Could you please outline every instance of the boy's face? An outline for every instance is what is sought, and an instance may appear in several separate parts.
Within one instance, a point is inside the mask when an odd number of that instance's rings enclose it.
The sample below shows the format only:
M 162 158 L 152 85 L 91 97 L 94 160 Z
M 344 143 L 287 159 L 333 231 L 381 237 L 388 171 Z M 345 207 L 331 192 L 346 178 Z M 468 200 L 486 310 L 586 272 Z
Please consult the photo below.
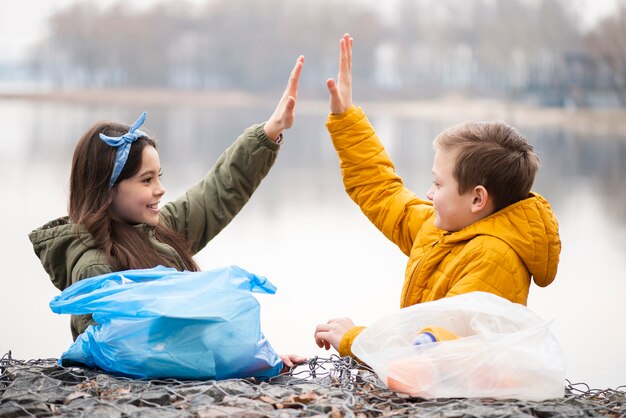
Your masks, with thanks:
M 456 152 L 438 149 L 435 154 L 432 172 L 433 176 L 433 182 L 427 194 L 427 198 L 432 201 L 435 212 L 435 226 L 443 230 L 452 232 L 457 231 L 471 224 L 477 220 L 472 208 L 473 195 L 472 190 L 462 195 L 458 194 L 458 183 L 453 175 L 456 161 Z
M 158 154 L 155 148 L 151 146 L 145 146 L 142 152 L 142 160 L 140 169 L 135 175 L 119 182 L 116 186 L 113 199 L 112 208 L 113 213 L 117 218 L 130 224 L 139 224 L 143 223 L 152 226 L 156 226 L 159 221 L 159 205 L 161 197 L 164 195 L 165 191 L 160 182 L 160 163 Z

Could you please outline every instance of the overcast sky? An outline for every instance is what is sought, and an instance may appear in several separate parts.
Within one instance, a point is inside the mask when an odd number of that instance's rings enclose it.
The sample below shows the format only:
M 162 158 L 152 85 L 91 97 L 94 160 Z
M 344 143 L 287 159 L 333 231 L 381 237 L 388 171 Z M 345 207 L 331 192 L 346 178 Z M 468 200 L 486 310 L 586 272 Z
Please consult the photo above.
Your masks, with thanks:
M 20 59 L 24 56 L 29 46 L 46 36 L 47 32 L 47 18 L 54 12 L 80 0 L 0 0 L 0 61 Z M 574 3 L 585 8 L 585 25 L 587 25 L 615 9 L 617 0 L 578 0 Z M 132 0 L 133 7 L 142 8 L 151 6 L 163 0 Z M 120 0 L 98 0 L 98 4 L 104 6 L 116 3 Z M 192 0 L 193 3 L 201 3 L 206 0 Z M 388 7 L 390 2 L 378 2 L 378 4 L 384 4 Z M 348 0 L 352 1 L 368 1 L 366 0 Z M 306 0 L 293 0 L 297 2 Z

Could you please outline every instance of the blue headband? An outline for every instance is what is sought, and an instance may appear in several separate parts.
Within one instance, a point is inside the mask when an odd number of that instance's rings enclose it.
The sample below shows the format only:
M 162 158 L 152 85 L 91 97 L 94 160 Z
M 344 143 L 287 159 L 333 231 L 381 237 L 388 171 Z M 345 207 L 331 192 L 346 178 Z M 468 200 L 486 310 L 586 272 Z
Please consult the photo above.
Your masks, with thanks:
M 118 137 L 110 137 L 100 133 L 99 136 L 106 144 L 118 148 L 115 159 L 114 165 L 109 184 L 109 189 L 111 189 L 117 180 L 125 164 L 126 164 L 132 143 L 141 137 L 146 137 L 149 135 L 137 129 L 142 126 L 148 113 L 144 111 L 134 123 L 126 134 Z

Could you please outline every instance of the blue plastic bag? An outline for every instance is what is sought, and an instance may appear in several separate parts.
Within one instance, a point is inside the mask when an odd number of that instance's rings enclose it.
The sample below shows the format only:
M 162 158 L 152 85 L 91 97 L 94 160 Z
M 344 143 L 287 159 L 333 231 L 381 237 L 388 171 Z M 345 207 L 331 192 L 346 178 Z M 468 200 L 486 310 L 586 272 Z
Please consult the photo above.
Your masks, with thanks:
M 81 364 L 91 367 L 98 367 L 108 372 L 139 378 L 218 379 L 253 377 L 267 378 L 277 375 L 283 367 L 282 362 L 260 330 L 260 305 L 251 292 L 274 294 L 277 288 L 264 277 L 254 275 L 236 266 L 232 266 L 205 272 L 182 272 L 160 266 L 152 269 L 123 271 L 81 280 L 66 289 L 50 302 L 51 311 L 62 314 L 92 314 L 97 326 L 89 326 L 59 359 L 60 364 Z

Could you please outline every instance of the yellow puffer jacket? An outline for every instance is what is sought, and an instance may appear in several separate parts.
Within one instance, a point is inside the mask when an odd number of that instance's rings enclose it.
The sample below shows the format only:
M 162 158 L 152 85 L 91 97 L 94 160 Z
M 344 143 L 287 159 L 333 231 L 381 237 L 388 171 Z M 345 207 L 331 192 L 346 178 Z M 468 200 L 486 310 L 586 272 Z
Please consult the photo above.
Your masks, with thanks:
M 375 226 L 409 257 L 400 302 L 401 307 L 475 291 L 490 292 L 516 303 L 526 304 L 532 275 L 536 284 L 542 287 L 549 285 L 555 279 L 560 251 L 560 242 L 557 220 L 546 200 L 534 192 L 526 199 L 511 205 L 457 232 L 447 232 L 434 227 L 434 210 L 430 201 L 420 199 L 412 192 L 404 187 L 380 141 L 362 110 L 353 106 L 345 114 L 328 116 L 327 126 L 341 162 L 341 168 L 346 191 Z M 341 355 L 351 355 L 350 346 L 363 327 L 355 327 L 344 335 L 339 351 Z

